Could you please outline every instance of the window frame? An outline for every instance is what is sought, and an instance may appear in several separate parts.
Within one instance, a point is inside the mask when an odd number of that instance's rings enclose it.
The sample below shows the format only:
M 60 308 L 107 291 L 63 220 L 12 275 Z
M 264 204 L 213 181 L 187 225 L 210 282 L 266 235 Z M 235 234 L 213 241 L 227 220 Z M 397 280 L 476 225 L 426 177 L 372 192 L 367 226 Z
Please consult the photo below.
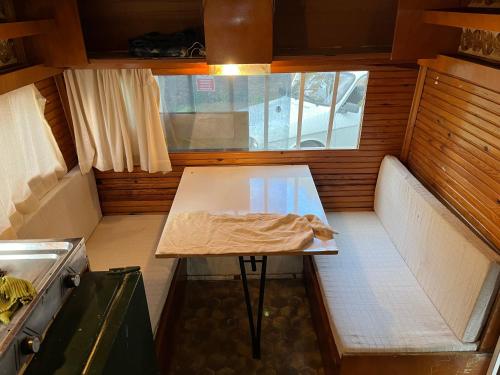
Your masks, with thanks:
M 233 150 L 206 149 L 178 150 L 173 152 L 229 152 L 235 151 L 256 152 L 267 152 L 274 151 L 278 152 L 287 151 L 315 150 L 319 151 L 324 150 L 359 150 L 360 146 L 361 137 L 366 100 L 366 89 L 361 108 L 361 112 L 360 117 L 356 144 L 351 148 L 332 148 L 332 141 L 334 130 L 339 84 L 342 72 L 366 72 L 366 88 L 368 88 L 370 74 L 370 70 L 366 69 L 345 70 L 347 69 L 324 71 L 312 71 L 286 72 L 289 74 L 300 74 L 299 96 L 297 122 L 297 131 L 295 145 L 287 149 L 269 149 L 269 95 L 270 75 L 265 75 L 264 79 L 263 126 L 263 136 L 264 140 L 263 149 L 259 150 L 253 150 L 249 148 L 246 150 L 241 150 L 237 149 Z M 302 140 L 302 128 L 305 92 L 305 88 L 306 74 L 313 73 L 335 73 L 335 77 L 332 83 L 332 91 L 326 139 L 324 147 L 305 147 L 301 146 Z M 173 75 L 202 76 L 207 75 L 200 72 L 200 74 L 172 74 Z M 162 72 L 152 72 L 156 76 L 170 76 L 171 74 L 166 74 Z M 353 93 L 353 89 L 343 94 L 346 98 Z M 355 88 L 361 79 L 356 79 L 353 84 Z M 278 72 L 273 74 L 279 74 Z

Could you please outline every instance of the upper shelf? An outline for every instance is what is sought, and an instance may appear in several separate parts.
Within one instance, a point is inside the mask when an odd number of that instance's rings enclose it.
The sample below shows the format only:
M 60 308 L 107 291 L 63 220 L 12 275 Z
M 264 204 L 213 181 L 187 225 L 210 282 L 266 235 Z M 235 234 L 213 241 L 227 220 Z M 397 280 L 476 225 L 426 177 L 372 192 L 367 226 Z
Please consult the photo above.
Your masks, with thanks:
M 158 74 L 183 74 L 187 75 L 192 74 L 208 74 L 208 66 L 206 60 L 202 58 L 177 58 L 173 57 L 153 58 L 142 58 L 129 56 L 127 53 L 110 53 L 106 54 L 96 54 L 89 56 L 88 63 L 69 66 L 72 68 L 109 69 L 151 69 Z
M 19 38 L 42 34 L 50 32 L 55 29 L 55 24 L 54 20 L 50 19 L 45 19 L 43 20 L 0 23 L 0 39 L 8 39 Z
M 423 14 L 423 22 L 430 24 L 463 28 L 461 27 L 500 32 L 500 14 L 498 10 L 496 10 L 485 8 L 459 8 L 461 9 L 426 10 Z
M 402 65 L 416 63 L 413 61 L 406 60 L 390 61 L 390 53 L 366 53 L 364 54 L 346 54 L 333 56 L 315 55 L 289 56 L 274 56 L 271 65 L 271 71 L 274 73 L 281 73 L 315 71 L 352 70 L 362 70 L 369 69 L 376 70 L 378 65 L 397 64 Z M 195 58 L 190 59 L 182 58 L 143 58 L 131 57 L 124 53 L 111 53 L 113 54 L 95 55 L 91 55 L 88 64 L 78 65 L 72 65 L 71 68 L 104 69 L 128 69 L 139 68 L 152 69 L 155 74 L 164 75 L 173 75 L 177 74 L 186 75 L 204 75 L 208 74 L 208 66 L 205 59 Z

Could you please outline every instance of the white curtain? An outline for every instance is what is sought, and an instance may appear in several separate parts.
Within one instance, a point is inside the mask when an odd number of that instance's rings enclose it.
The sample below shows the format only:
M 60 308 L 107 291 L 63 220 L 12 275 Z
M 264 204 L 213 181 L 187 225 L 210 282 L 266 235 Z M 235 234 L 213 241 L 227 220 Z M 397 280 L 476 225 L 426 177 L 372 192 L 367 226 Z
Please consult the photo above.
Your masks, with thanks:
M 23 216 L 36 210 L 39 206 L 40 200 L 58 181 L 66 172 L 66 165 L 50 128 L 44 117 L 45 100 L 32 84 L 0 96 L 0 239 L 15 238 L 17 229 L 23 224 Z
M 87 173 L 93 166 L 102 171 L 112 169 L 118 172 L 126 170 L 132 172 L 135 165 L 140 165 L 141 169 L 150 172 L 171 172 L 171 165 L 159 110 L 160 94 L 157 82 L 149 69 L 126 69 L 124 70 L 66 70 L 64 74 L 75 133 L 76 145 L 81 173 Z

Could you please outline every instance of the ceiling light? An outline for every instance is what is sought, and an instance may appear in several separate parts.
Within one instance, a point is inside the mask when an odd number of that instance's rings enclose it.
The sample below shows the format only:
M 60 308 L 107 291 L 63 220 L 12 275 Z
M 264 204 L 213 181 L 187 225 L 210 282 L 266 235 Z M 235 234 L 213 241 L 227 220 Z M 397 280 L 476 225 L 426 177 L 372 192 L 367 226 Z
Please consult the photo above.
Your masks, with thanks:
M 208 65 L 210 75 L 228 76 L 249 75 L 265 75 L 271 73 L 271 68 L 270 64 L 219 64 L 215 65 Z

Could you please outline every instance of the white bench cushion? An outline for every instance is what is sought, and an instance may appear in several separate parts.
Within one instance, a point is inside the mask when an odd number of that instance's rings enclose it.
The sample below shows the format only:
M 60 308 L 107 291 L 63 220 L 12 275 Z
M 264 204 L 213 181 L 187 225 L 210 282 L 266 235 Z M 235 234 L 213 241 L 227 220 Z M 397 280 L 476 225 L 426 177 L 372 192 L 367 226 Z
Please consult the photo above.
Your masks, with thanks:
M 381 223 L 374 212 L 328 213 L 328 221 L 339 234 L 335 237 L 340 250 L 339 256 L 314 256 L 314 261 L 337 347 L 341 353 L 366 352 L 411 352 L 474 351 L 478 345 L 471 343 L 462 343 L 453 333 L 425 293 L 395 248 Z
M 500 257 L 482 241 L 463 223 L 437 199 L 393 156 L 386 156 L 382 163 L 378 178 L 375 196 L 375 211 L 395 246 L 426 293 L 457 337 L 466 342 L 473 342 L 478 339 L 498 287 L 500 269 L 499 265 Z
M 177 263 L 176 259 L 159 259 L 155 258 L 156 245 L 161 234 L 166 217 L 162 215 L 121 215 L 117 216 L 105 216 L 99 224 L 86 244 L 91 271 L 102 271 L 117 267 L 134 266 L 140 266 L 142 271 L 153 333 L 156 331 L 163 307 L 166 300 L 172 279 Z

